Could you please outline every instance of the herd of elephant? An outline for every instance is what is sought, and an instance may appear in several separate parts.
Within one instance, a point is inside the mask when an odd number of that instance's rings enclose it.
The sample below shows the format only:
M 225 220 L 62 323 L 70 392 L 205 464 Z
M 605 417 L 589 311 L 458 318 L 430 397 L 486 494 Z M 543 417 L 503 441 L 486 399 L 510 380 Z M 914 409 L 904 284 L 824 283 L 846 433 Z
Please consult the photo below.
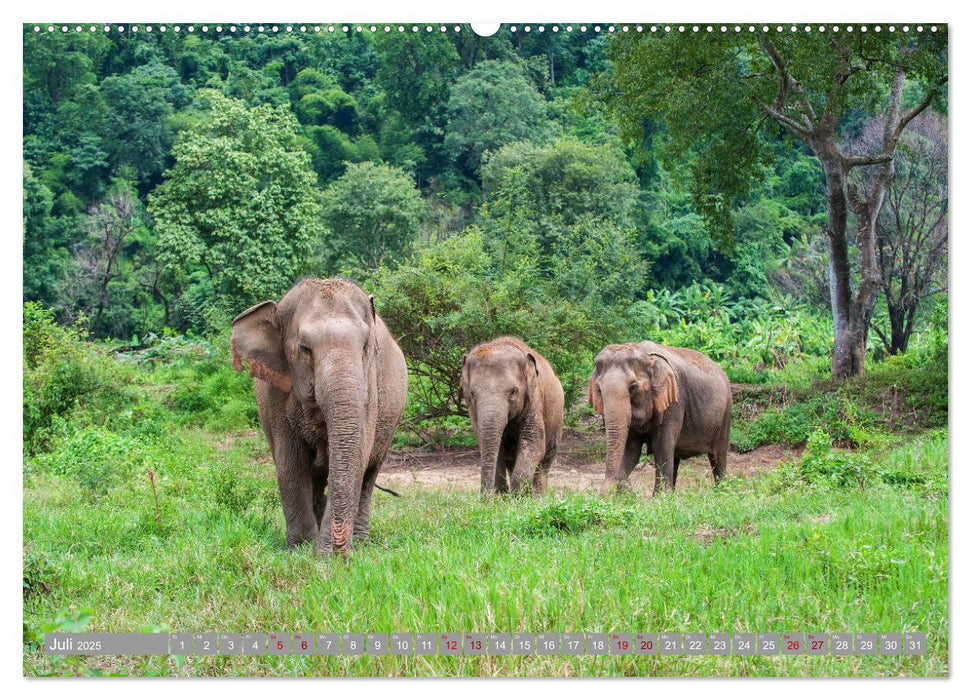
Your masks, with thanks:
M 354 541 L 368 538 L 371 496 L 405 406 L 408 379 L 405 357 L 375 309 L 373 298 L 345 279 L 303 279 L 278 302 L 266 301 L 245 311 L 233 320 L 232 355 L 234 369 L 243 370 L 245 360 L 253 377 L 260 421 L 272 451 L 285 518 L 288 547 L 311 540 L 322 553 L 347 552 Z M 629 488 L 629 476 L 644 449 L 655 457 L 655 490 L 675 487 L 680 459 L 707 453 L 716 482 L 724 476 L 729 442 L 732 396 L 727 376 L 710 358 L 696 351 L 644 342 L 606 346 L 597 356 L 587 395 L 593 409 L 604 416 L 607 454 L 603 493 Z M 481 491 L 485 495 L 506 492 L 544 493 L 562 436 L 565 393 L 549 361 L 516 337 L 501 337 L 476 345 L 463 358 L 461 385 L 480 450 Z

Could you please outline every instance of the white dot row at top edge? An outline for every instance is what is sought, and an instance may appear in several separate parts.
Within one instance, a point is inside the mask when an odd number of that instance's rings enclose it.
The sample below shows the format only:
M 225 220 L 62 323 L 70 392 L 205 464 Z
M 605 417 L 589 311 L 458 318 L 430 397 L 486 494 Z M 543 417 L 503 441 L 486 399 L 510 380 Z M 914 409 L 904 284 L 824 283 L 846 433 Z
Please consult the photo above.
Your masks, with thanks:
M 580 25 L 550 25 L 549 30 L 555 33 L 560 31 L 585 33 L 589 30 L 599 34 L 605 30 L 609 33 L 635 31 L 692 33 L 739 32 L 743 31 L 768 33 L 774 29 L 778 33 L 803 31 L 807 33 L 814 31 L 837 33 L 841 31 L 865 33 L 870 30 L 878 33 L 885 30 L 891 33 L 898 31 L 897 26 L 867 25 L 820 25 L 816 27 L 809 25 L 776 25 L 772 27 L 768 25 L 676 25 L 622 25 L 594 26 Z M 197 29 L 203 33 L 213 31 L 218 34 L 227 33 L 284 33 L 357 32 L 404 32 L 409 29 L 404 25 L 343 25 L 339 26 L 331 25 L 241 26 L 231 25 L 227 27 L 203 25 Z M 163 34 L 170 29 L 177 34 L 184 30 L 191 34 L 197 30 L 195 25 L 180 26 L 154 25 L 74 25 L 46 26 L 36 25 L 32 28 L 35 33 L 60 31 L 66 33 L 73 30 L 79 34 L 87 28 L 89 32 L 97 32 L 99 28 L 104 32 L 131 33 L 158 31 Z M 542 34 L 547 30 L 547 25 L 523 26 L 510 25 L 507 29 L 510 33 L 535 31 Z M 423 26 L 426 32 L 433 32 L 437 27 L 430 25 L 410 25 L 410 31 L 419 32 Z M 899 29 L 906 33 L 914 29 L 919 33 L 925 31 L 923 24 L 915 26 L 901 25 Z M 437 25 L 439 32 L 447 32 L 450 26 Z M 461 32 L 461 25 L 451 25 L 453 32 Z M 929 31 L 938 32 L 938 26 L 931 25 Z

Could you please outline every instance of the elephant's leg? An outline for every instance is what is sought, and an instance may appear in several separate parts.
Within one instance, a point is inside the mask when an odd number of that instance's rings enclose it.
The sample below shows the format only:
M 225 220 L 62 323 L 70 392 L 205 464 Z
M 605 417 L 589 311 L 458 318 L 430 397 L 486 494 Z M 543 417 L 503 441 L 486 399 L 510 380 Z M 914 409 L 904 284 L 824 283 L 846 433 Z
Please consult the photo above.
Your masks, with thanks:
M 680 457 L 675 456 L 673 460 L 673 485 L 675 485 L 678 477 L 679 468 L 681 459 Z
M 545 493 L 548 487 L 548 480 L 550 465 L 549 461 L 541 460 L 534 473 L 532 481 L 532 491 L 534 495 L 541 495 Z
M 314 510 L 312 480 L 312 468 L 313 454 L 311 449 L 291 431 L 275 431 L 273 443 L 278 485 L 286 523 L 286 545 L 291 548 L 305 541 L 312 541 L 316 538 L 318 529 L 318 520 L 315 516 Z
M 541 442 L 529 442 L 521 443 L 517 452 L 510 480 L 510 491 L 518 493 L 528 494 L 533 492 L 537 477 L 544 490 L 551 459 L 546 461 L 538 456 L 545 446 L 545 439 Z
M 601 490 L 602 495 L 607 495 L 611 493 L 629 491 L 630 487 L 629 476 L 639 460 L 644 443 L 643 437 L 628 433 L 615 469 L 608 465 L 604 483 Z
M 727 457 L 729 445 L 728 440 L 724 440 L 722 444 L 718 445 L 715 450 L 708 455 L 712 467 L 714 480 L 716 484 L 723 479 L 726 474 L 727 468 Z
M 621 464 L 623 480 L 626 481 L 639 461 L 643 446 L 643 440 L 638 437 L 629 437 L 621 460 Z
M 364 476 L 359 504 L 354 526 L 353 534 L 355 539 L 365 540 L 369 538 L 369 527 L 371 500 L 377 477 L 380 470 L 381 461 L 369 465 Z
M 526 494 L 532 492 L 534 477 L 538 469 L 538 465 L 546 451 L 547 439 L 543 424 L 537 416 L 531 415 L 526 417 L 520 433 L 513 470 L 510 480 L 510 491 Z
M 676 476 L 675 471 L 675 446 L 677 441 L 676 436 L 669 433 L 664 433 L 652 437 L 652 448 L 656 468 L 655 495 L 661 486 L 670 491 L 674 490 Z
M 540 460 L 533 477 L 533 493 L 540 496 L 546 492 L 548 485 L 548 476 L 556 457 L 557 445 L 556 441 L 552 441 L 546 445 L 546 452 Z
M 534 475 L 536 471 L 533 458 L 529 446 L 523 445 L 518 450 L 515 460 L 512 465 L 509 482 L 509 491 L 515 493 L 530 493 L 532 490 L 532 483 Z
M 637 436 L 629 435 L 627 440 L 621 457 L 619 478 L 615 487 L 617 491 L 631 491 L 629 478 L 640 457 L 643 446 L 643 440 Z
M 326 448 L 320 448 L 313 462 L 311 478 L 313 509 L 314 517 L 319 529 L 320 527 L 327 500 L 325 491 L 327 482 L 328 472 L 328 466 L 326 452 Z
M 500 445 L 497 457 L 497 464 L 495 472 L 495 492 L 500 494 L 508 492 L 507 475 L 507 471 L 511 470 L 511 459 L 508 447 L 504 440 Z

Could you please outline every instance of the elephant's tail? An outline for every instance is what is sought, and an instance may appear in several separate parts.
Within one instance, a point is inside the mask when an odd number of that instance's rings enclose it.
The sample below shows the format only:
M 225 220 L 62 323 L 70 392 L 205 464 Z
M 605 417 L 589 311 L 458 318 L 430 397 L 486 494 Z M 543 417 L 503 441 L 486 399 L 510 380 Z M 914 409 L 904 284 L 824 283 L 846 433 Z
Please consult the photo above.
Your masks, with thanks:
M 380 485 L 375 483 L 375 487 L 385 492 L 390 494 L 395 497 L 401 497 L 401 494 L 391 489 L 383 487 Z

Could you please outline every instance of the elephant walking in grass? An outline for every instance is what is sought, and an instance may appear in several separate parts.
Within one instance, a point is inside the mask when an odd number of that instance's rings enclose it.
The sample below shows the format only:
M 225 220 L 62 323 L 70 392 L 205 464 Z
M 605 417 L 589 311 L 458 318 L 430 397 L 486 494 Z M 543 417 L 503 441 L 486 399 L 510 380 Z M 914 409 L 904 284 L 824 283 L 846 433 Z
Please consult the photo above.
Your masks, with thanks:
M 476 346 L 464 357 L 461 385 L 479 445 L 481 489 L 483 495 L 507 492 L 529 492 L 540 494 L 546 490 L 548 477 L 562 433 L 564 410 L 564 394 L 561 384 L 546 359 L 518 338 L 501 337 Z
M 287 546 L 315 540 L 318 551 L 346 553 L 354 540 L 369 537 L 370 503 L 377 475 L 390 448 L 393 435 L 404 408 L 407 388 L 407 372 L 404 356 L 374 308 L 373 299 L 352 282 L 341 279 L 303 279 L 277 303 L 268 300 L 245 311 L 233 321 L 232 354 L 234 368 L 239 372 L 247 362 L 254 382 L 260 420 L 273 456 L 286 523 Z
M 704 354 L 688 349 L 663 346 L 649 341 L 606 346 L 596 358 L 594 372 L 589 382 L 588 399 L 595 412 L 603 414 L 606 434 L 607 462 L 603 492 L 629 489 L 629 476 L 640 457 L 643 448 L 653 455 L 656 469 L 654 493 L 658 492 L 663 484 L 669 490 L 675 489 L 680 459 L 701 454 L 708 454 L 716 483 L 725 476 L 729 445 L 732 402 L 730 383 L 722 369 Z

